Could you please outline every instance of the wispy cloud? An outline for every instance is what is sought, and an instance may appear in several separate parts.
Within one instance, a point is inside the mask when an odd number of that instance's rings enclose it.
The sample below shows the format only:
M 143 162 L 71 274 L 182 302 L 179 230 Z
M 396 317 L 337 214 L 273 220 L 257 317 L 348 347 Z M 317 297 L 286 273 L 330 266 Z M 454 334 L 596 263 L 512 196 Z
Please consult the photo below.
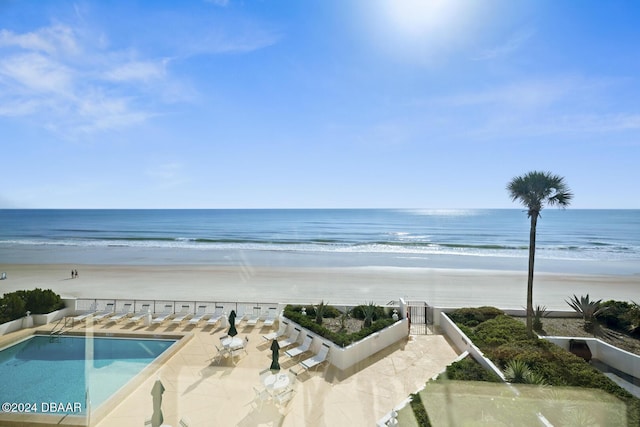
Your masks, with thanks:
M 142 104 L 142 91 L 132 89 L 134 83 L 160 81 L 166 77 L 165 68 L 166 60 L 131 60 L 130 56 L 92 45 L 80 37 L 78 33 L 68 26 L 56 25 L 21 34 L 5 30 L 0 31 L 0 52 L 4 53 L 0 61 L 0 116 L 26 116 L 47 129 L 66 137 L 75 137 L 98 131 L 106 131 L 124 127 L 141 122 L 156 114 Z M 128 84 L 126 89 L 113 83 Z
M 543 79 L 530 79 L 492 87 L 478 91 L 464 92 L 420 103 L 421 108 L 433 115 L 445 118 L 463 116 L 464 120 L 450 132 L 455 135 L 482 139 L 560 135 L 580 135 L 585 136 L 607 133 L 612 137 L 614 133 L 637 132 L 640 128 L 640 112 L 608 101 L 619 92 L 623 92 L 627 81 L 604 78 L 593 79 L 576 76 L 560 76 Z
M 106 71 L 104 74 L 105 79 L 117 82 L 149 82 L 153 80 L 158 80 L 166 78 L 166 65 L 169 60 L 163 60 L 161 61 L 133 61 L 125 63 L 117 64 L 111 69 Z
M 507 56 L 519 50 L 530 39 L 535 35 L 535 31 L 532 29 L 525 29 L 515 33 L 503 43 L 497 46 L 484 50 L 473 58 L 475 60 L 490 60 Z
M 75 54 L 79 52 L 79 47 L 77 44 L 75 36 L 71 28 L 61 25 L 54 25 L 54 26 L 42 28 L 32 32 L 21 34 L 14 33 L 5 29 L 0 30 L 0 47 L 17 47 L 31 51 L 37 51 L 53 55 Z
M 110 131 L 132 126 L 164 113 L 163 108 L 169 105 L 197 99 L 197 92 L 189 78 L 181 79 L 170 67 L 174 62 L 185 61 L 195 55 L 250 52 L 277 42 L 279 36 L 249 23 L 244 28 L 222 29 L 203 25 L 185 26 L 176 31 L 176 41 L 186 34 L 190 37 L 172 51 L 168 46 L 162 46 L 163 40 L 154 40 L 166 56 L 157 58 L 131 46 L 114 46 L 107 31 L 95 32 L 89 28 L 58 24 L 21 33 L 0 28 L 0 117 L 23 117 L 65 138 L 76 139 L 91 133 Z

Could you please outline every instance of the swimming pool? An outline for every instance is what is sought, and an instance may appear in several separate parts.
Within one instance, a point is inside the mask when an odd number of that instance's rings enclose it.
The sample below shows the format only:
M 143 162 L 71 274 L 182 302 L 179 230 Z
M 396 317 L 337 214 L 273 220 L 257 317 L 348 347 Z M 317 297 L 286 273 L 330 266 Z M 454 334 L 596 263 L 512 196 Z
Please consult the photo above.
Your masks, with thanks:
M 86 394 L 88 389 L 92 409 L 97 408 L 178 340 L 172 339 L 94 337 L 88 340 L 83 336 L 62 336 L 54 338 L 36 335 L 0 351 L 0 375 L 3 385 L 0 389 L 0 401 L 2 405 L 2 412 L 21 412 L 67 414 L 81 415 L 86 413 Z

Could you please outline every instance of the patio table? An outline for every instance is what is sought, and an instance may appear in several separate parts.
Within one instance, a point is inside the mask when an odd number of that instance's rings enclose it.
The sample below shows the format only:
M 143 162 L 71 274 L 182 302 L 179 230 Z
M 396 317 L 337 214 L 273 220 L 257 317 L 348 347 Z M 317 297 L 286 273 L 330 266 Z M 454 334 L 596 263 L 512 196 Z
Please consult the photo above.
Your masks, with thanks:
M 265 387 L 271 395 L 278 394 L 284 391 L 289 388 L 290 382 L 290 377 L 286 373 L 270 374 L 264 378 L 263 383 Z
M 234 338 L 228 338 L 221 341 L 221 344 L 226 348 L 233 350 L 239 349 L 244 347 L 244 341 L 242 338 L 236 337 L 232 337 Z

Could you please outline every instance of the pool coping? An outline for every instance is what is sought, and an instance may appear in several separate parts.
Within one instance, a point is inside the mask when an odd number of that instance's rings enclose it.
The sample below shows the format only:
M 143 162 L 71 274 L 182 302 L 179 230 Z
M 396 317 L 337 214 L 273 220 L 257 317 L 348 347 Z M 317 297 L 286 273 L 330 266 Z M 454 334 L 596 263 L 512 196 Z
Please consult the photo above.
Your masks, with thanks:
M 98 407 L 94 409 L 90 407 L 86 415 L 27 413 L 0 413 L 0 423 L 7 427 L 23 427 L 27 426 L 48 427 L 71 427 L 96 425 L 107 415 L 157 371 L 193 338 L 193 332 L 179 333 L 125 333 L 101 332 L 88 330 L 90 331 L 68 331 L 61 336 L 86 336 L 113 338 L 162 339 L 173 339 L 177 341 L 145 367 L 136 375 Z M 50 335 L 50 330 L 37 329 L 28 334 L 24 334 L 8 346 L 13 345 L 29 337 L 37 335 Z

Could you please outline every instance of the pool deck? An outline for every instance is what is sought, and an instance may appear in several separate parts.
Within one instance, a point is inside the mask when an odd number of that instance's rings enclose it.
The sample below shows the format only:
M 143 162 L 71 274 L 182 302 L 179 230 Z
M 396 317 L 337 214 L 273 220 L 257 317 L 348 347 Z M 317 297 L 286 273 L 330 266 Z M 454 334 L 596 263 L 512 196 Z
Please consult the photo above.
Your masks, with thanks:
M 103 322 L 92 327 L 97 332 L 155 335 L 192 334 L 191 338 L 107 414 L 93 426 L 101 427 L 143 426 L 151 418 L 153 410 L 151 391 L 156 380 L 160 378 L 165 388 L 162 404 L 165 425 L 178 427 L 184 424 L 190 427 L 208 426 L 310 426 L 341 425 L 353 427 L 372 425 L 411 394 L 421 388 L 429 378 L 440 372 L 459 355 L 443 335 L 412 335 L 370 357 L 346 372 L 326 364 L 314 370 L 299 374 L 293 386 L 296 393 L 285 407 L 277 407 L 269 402 L 259 405 L 254 402 L 254 387 L 261 387 L 259 372 L 269 367 L 271 362 L 270 342 L 263 340 L 262 335 L 271 332 L 275 328 L 240 324 L 238 328 L 239 336 L 248 339 L 246 355 L 242 356 L 234 366 L 229 359 L 223 359 L 219 364 L 210 362 L 222 335 L 226 334 L 226 329 L 219 327 L 174 326 L 167 322 L 161 325 L 131 327 L 126 325 Z M 0 337 L 0 347 L 32 331 L 27 330 Z M 298 364 L 281 353 L 280 362 L 283 373 Z M 88 329 L 85 325 L 77 325 L 71 330 L 84 332 Z

